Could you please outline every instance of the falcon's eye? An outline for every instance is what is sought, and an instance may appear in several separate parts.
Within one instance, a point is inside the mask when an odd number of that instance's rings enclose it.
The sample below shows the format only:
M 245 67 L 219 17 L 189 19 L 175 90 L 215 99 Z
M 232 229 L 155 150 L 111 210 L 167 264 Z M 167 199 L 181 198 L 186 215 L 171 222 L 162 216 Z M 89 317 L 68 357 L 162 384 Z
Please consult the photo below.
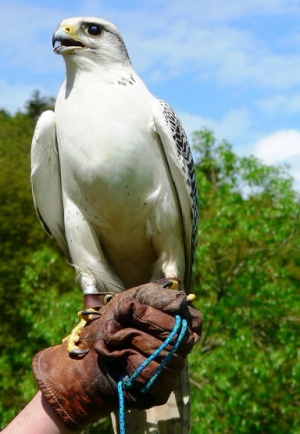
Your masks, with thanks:
M 88 28 L 88 33 L 93 36 L 97 36 L 101 34 L 102 30 L 102 29 L 99 25 L 95 24 L 91 24 Z

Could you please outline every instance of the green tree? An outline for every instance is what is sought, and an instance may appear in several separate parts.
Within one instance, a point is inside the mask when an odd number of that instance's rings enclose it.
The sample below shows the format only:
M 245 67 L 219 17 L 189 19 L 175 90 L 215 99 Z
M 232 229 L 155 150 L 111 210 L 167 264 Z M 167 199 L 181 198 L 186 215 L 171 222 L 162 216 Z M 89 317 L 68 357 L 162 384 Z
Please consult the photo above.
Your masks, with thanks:
M 40 91 L 36 90 L 35 90 L 32 95 L 30 100 L 28 100 L 25 104 L 25 114 L 29 117 L 35 119 L 36 121 L 43 111 L 49 110 L 53 110 L 53 108 L 55 104 L 55 100 L 53 97 L 49 97 L 41 96 Z
M 204 130 L 194 134 L 194 147 L 198 155 L 197 171 L 200 201 L 199 239 L 195 271 L 195 286 L 198 297 L 197 305 L 204 315 L 204 328 L 201 345 L 193 352 L 190 359 L 193 400 L 193 433 L 300 433 L 299 409 L 300 397 L 299 391 L 300 367 L 298 353 L 300 309 L 299 295 L 299 202 L 286 168 L 266 166 L 253 156 L 242 158 L 236 156 L 227 142 L 217 143 L 211 131 Z

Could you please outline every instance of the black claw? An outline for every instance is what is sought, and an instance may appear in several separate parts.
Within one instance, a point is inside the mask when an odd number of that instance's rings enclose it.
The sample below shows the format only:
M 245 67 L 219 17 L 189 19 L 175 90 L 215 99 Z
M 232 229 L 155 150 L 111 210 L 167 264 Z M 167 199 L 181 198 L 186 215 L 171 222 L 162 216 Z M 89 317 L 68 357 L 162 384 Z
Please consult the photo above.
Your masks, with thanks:
M 71 350 L 70 353 L 70 354 L 78 356 L 79 355 L 83 355 L 87 354 L 90 350 L 89 349 L 83 350 L 85 349 L 78 349 L 80 348 L 76 349 L 75 348 Z
M 103 314 L 99 313 L 101 312 L 95 311 L 84 310 L 80 312 L 81 317 L 82 316 L 95 315 L 101 316 Z
M 173 286 L 173 280 L 170 280 L 168 281 L 161 286 L 164 288 L 169 288 Z
M 157 280 L 153 281 L 153 283 L 157 284 L 166 289 L 169 289 L 167 288 L 173 289 L 174 283 L 175 282 L 177 283 L 178 289 L 180 288 L 180 284 L 181 282 L 179 278 L 175 277 L 174 278 L 170 277 L 172 278 L 164 278 Z

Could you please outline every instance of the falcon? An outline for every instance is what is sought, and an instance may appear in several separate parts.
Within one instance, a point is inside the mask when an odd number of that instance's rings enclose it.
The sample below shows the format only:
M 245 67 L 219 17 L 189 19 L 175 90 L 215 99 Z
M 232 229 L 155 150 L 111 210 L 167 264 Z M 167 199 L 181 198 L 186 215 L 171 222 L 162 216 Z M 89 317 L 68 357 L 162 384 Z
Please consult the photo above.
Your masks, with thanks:
M 124 42 L 117 28 L 108 21 L 93 17 L 76 17 L 63 20 L 53 35 L 54 52 L 63 56 L 66 67 L 66 77 L 58 94 L 54 111 L 46 111 L 40 117 L 35 128 L 31 152 L 31 181 L 34 205 L 44 230 L 55 239 L 73 266 L 84 294 L 98 294 L 105 291 L 119 292 L 131 287 L 166 277 L 180 277 L 186 292 L 190 293 L 192 282 L 192 271 L 197 235 L 198 210 L 196 180 L 191 150 L 182 124 L 170 106 L 152 95 L 133 68 Z M 149 410 L 145 413 L 135 411 L 126 417 L 127 428 L 133 432 L 137 425 L 142 432 L 165 432 L 170 429 L 177 433 L 187 433 L 189 429 L 189 394 L 187 370 L 183 371 L 182 377 L 166 405 Z

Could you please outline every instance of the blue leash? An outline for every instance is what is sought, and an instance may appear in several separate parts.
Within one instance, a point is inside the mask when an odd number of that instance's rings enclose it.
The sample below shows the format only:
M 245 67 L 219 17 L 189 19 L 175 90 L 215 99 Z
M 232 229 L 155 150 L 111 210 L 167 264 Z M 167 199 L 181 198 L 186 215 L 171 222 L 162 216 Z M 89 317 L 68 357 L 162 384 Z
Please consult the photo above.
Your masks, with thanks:
M 180 345 L 188 328 L 186 320 L 177 315 L 175 318 L 175 325 L 172 331 L 166 340 L 155 350 L 153 354 L 148 357 L 139 367 L 131 377 L 125 376 L 118 382 L 119 410 L 119 420 L 120 434 L 126 434 L 125 427 L 125 413 L 124 392 L 124 388 L 128 389 L 134 386 L 135 380 L 142 371 L 171 343 L 176 334 L 178 335 L 172 348 L 168 354 L 163 360 L 149 381 L 143 387 L 140 391 L 142 393 L 147 393 L 153 385 L 155 381 L 164 368 L 169 362 Z

